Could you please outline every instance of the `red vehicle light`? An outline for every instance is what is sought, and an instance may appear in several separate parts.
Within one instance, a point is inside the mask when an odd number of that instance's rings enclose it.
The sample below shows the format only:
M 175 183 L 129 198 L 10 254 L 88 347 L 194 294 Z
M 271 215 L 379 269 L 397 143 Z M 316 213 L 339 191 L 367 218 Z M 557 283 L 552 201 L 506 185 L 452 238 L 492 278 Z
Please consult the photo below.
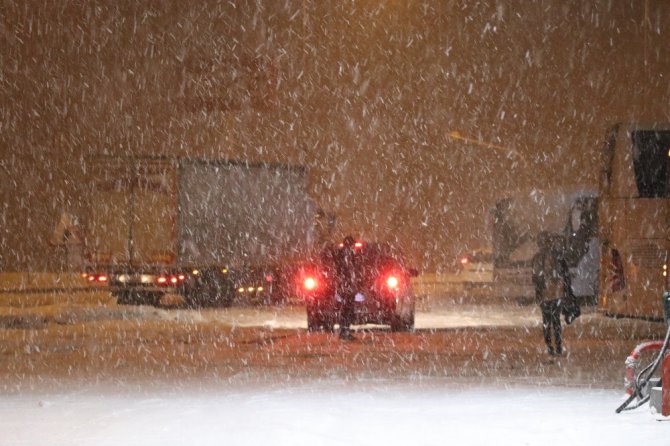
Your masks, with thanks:
M 359 241 L 354 243 L 354 249 L 360 249 L 363 247 L 364 243 Z M 338 245 L 339 248 L 343 248 L 344 247 L 344 243 L 342 242 L 341 241 Z
M 178 274 L 178 280 L 180 281 L 184 281 L 186 277 L 184 274 L 180 274 L 179 276 Z
M 294 277 L 294 288 L 298 295 L 307 299 L 312 299 L 320 297 L 325 288 L 325 277 L 319 267 L 314 265 L 308 265 L 297 270 Z
M 377 288 L 385 294 L 391 296 L 397 296 L 404 288 L 407 284 L 407 281 L 403 272 L 399 270 L 391 270 L 381 274 L 377 280 Z
M 464 265 L 468 263 L 469 263 L 469 261 L 468 257 L 463 257 L 460 261 L 460 263 Z
M 308 291 L 312 291 L 316 289 L 318 285 L 318 281 L 313 277 L 309 276 L 304 279 L 304 284 L 303 282 L 304 288 Z
M 161 276 L 157 278 L 156 282 L 160 284 L 164 284 L 167 283 L 167 277 L 163 276 Z
M 273 276 L 269 274 L 265 276 L 265 278 L 266 282 L 271 283 L 269 282 L 273 282 Z
M 388 288 L 393 289 L 398 289 L 398 288 L 400 284 L 400 280 L 395 275 L 391 275 L 386 278 L 386 284 Z
M 87 281 L 92 282 L 97 282 L 104 283 L 108 281 L 109 277 L 105 274 L 86 274 L 85 278 L 86 278 Z
M 170 283 L 175 284 L 177 284 L 179 279 L 178 278 L 177 276 L 171 276 L 170 279 Z

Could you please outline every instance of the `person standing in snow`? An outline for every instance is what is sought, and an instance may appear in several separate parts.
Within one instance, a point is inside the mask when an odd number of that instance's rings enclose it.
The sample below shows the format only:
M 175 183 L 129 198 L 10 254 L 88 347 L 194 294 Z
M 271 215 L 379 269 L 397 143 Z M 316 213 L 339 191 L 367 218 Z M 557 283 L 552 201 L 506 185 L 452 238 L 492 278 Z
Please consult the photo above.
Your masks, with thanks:
M 571 294 L 571 287 L 567 263 L 564 257 L 564 240 L 562 236 L 557 234 L 549 234 L 543 230 L 538 237 L 538 252 L 533 258 L 533 283 L 535 288 L 536 300 L 540 307 L 542 312 L 544 340 L 550 355 L 563 354 L 562 341 L 561 322 L 560 318 L 562 306 Z
M 354 316 L 355 295 L 357 290 L 359 272 L 356 267 L 355 242 L 353 236 L 346 236 L 341 249 L 336 252 L 335 260 L 336 283 L 337 283 L 336 291 L 341 300 L 341 306 L 339 316 L 340 339 L 347 340 L 353 340 L 354 338 L 350 329 Z

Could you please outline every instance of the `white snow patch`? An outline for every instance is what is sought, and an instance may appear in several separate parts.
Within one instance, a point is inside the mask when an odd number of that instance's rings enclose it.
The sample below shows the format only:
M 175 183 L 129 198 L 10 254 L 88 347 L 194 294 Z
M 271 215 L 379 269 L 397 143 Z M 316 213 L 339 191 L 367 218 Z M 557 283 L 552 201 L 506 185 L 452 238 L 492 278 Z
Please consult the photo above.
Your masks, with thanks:
M 0 397 L 0 445 L 162 445 L 313 445 L 411 444 L 432 445 L 456 444 L 479 445 L 592 445 L 657 444 L 667 436 L 668 426 L 656 419 L 646 408 L 618 415 L 613 412 L 622 399 L 621 392 L 583 388 L 487 387 L 458 387 L 438 381 L 423 381 L 418 383 L 377 381 L 348 383 L 327 381 L 289 386 L 265 386 L 230 389 L 229 383 L 218 388 L 171 391 L 156 390 L 146 393 L 82 391 L 66 394 L 29 394 Z

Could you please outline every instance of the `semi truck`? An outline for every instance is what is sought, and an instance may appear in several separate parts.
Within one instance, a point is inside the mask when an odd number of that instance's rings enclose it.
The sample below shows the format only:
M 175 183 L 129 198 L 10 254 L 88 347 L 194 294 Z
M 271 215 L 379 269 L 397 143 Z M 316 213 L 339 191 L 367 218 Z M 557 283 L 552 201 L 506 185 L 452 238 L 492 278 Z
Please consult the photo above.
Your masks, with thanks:
M 592 303 L 597 295 L 599 259 L 598 226 L 598 196 L 595 190 L 584 188 L 571 190 L 561 189 L 551 191 L 535 189 L 513 192 L 497 201 L 492 211 L 493 237 L 493 277 L 495 286 L 506 295 L 529 298 L 534 296 L 535 292 L 532 281 L 532 259 L 538 251 L 537 238 L 541 232 L 563 235 L 565 242 L 565 254 L 571 277 L 572 293 L 583 302 Z
M 307 176 L 304 167 L 242 161 L 157 157 L 116 158 L 97 157 L 89 160 L 90 190 L 87 225 L 88 273 L 91 280 L 106 281 L 119 304 L 158 304 L 165 293 L 181 294 L 188 305 L 230 305 L 235 299 L 255 301 L 272 299 L 278 289 L 281 269 L 288 263 L 309 255 L 314 243 L 314 226 L 315 206 L 308 193 Z

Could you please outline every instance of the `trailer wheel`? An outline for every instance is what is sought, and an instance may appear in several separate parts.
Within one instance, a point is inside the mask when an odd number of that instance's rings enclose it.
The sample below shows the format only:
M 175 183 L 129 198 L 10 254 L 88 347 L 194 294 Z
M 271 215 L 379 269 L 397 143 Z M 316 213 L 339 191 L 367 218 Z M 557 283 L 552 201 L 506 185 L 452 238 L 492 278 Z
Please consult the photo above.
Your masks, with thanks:
M 117 305 L 129 305 L 133 304 L 132 297 L 132 295 L 130 291 L 122 291 L 120 292 L 114 293 L 115 298 L 116 296 L 117 301 Z
M 163 295 L 161 292 L 141 291 L 126 290 L 116 293 L 117 301 L 117 305 L 145 305 L 158 306 Z
M 211 283 L 209 286 L 205 287 L 201 290 L 200 298 L 203 305 L 215 307 L 221 306 L 222 307 L 230 307 L 232 304 L 233 298 L 232 294 L 215 283 Z
M 198 294 L 198 289 L 196 288 L 188 288 L 190 289 L 186 289 L 183 293 L 184 301 L 185 306 L 189 308 L 196 308 L 198 305 L 197 298 Z
M 191 307 L 200 307 L 202 306 L 213 307 L 217 306 L 228 307 L 232 305 L 234 297 L 234 285 L 230 278 L 224 275 L 217 270 L 211 269 L 207 269 L 202 271 L 195 284 L 184 292 L 187 305 Z
M 165 293 L 159 292 L 146 292 L 148 293 L 144 293 L 144 299 L 142 299 L 143 304 L 149 305 L 157 307 L 161 305 L 160 304 L 162 298 Z

